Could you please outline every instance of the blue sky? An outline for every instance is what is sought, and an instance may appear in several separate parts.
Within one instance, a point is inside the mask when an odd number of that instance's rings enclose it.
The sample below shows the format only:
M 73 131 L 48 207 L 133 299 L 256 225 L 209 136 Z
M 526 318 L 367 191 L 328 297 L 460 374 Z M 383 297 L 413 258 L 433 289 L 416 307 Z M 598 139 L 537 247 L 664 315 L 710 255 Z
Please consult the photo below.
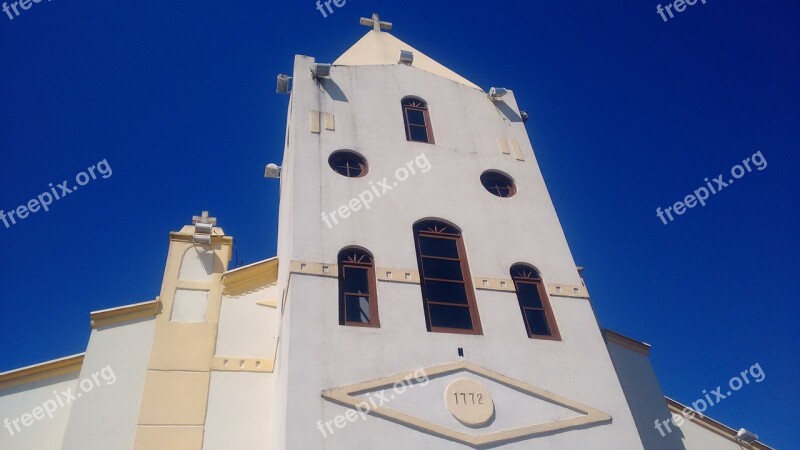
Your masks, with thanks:
M 288 98 L 274 93 L 274 75 L 291 70 L 294 53 L 332 61 L 366 32 L 357 19 L 376 10 L 395 25 L 394 34 L 482 87 L 503 86 L 513 89 L 522 108 L 529 112 L 528 130 L 576 261 L 583 266 L 600 324 L 653 345 L 652 360 L 666 394 L 688 404 L 758 362 L 767 376 L 762 383 L 748 385 L 707 412 L 732 427 L 746 426 L 772 446 L 789 448 L 800 439 L 793 409 L 798 403 L 798 269 L 800 109 L 800 2 L 783 0 L 766 3 L 710 0 L 690 7 L 666 23 L 656 13 L 657 0 L 606 2 L 583 1 L 405 2 L 349 1 L 325 19 L 310 0 L 287 2 L 196 2 L 55 0 L 35 4 L 12 20 L 0 14 L 0 209 L 9 211 L 105 159 L 112 172 L 8 228 L 0 224 L 0 371 L 83 351 L 89 334 L 88 312 L 153 299 L 159 292 L 169 233 L 206 208 L 236 240 L 238 259 L 247 264 L 276 254 L 278 184 L 262 178 L 264 164 L 280 161 Z M 656 208 L 670 206 L 717 176 L 760 150 L 767 163 L 665 226 L 655 215 Z

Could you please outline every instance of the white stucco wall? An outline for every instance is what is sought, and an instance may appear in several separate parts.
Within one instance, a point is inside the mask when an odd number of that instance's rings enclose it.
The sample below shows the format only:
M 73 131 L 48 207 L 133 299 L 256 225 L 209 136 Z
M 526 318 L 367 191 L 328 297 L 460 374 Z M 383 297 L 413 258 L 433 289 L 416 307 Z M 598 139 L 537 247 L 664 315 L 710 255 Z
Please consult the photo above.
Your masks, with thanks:
M 64 441 L 63 450 L 127 450 L 132 448 L 138 419 L 146 372 L 155 329 L 155 318 L 148 318 L 92 330 L 86 355 L 79 379 L 86 386 L 93 385 L 90 392 L 85 392 L 73 407 Z
M 0 449 L 7 450 L 60 450 L 73 404 L 67 402 L 68 395 L 61 394 L 65 391 L 75 392 L 79 373 L 75 373 L 15 387 L 0 392 L 0 427 Z M 24 414 L 31 414 L 34 408 L 41 408 L 44 403 L 55 401 L 58 406 L 51 418 L 47 416 L 35 421 L 27 427 L 18 421 L 21 431 L 17 431 L 13 421 L 20 418 Z M 4 427 L 6 418 L 11 424 L 11 431 Z M 58 398 L 65 404 L 58 404 Z M 51 411 L 53 403 L 49 403 Z
M 664 429 L 663 435 L 655 427 L 655 420 L 668 420 L 672 415 L 668 408 L 661 388 L 648 356 L 610 342 L 607 346 L 640 435 L 645 448 L 649 450 L 684 450 L 681 431 L 669 433 Z
M 307 74 L 312 58 L 297 57 L 295 70 L 292 121 L 289 135 L 281 204 L 281 214 L 291 214 L 292 231 L 281 230 L 281 266 L 287 267 L 286 253 L 294 260 L 335 263 L 339 250 L 355 244 L 372 251 L 377 268 L 417 269 L 412 224 L 424 218 L 443 218 L 461 227 L 472 276 L 508 278 L 511 265 L 522 261 L 538 267 L 547 283 L 581 284 L 579 276 L 522 124 L 513 114 L 505 115 L 481 92 L 408 66 L 334 67 L 322 90 Z M 464 347 L 466 360 L 604 411 L 613 417 L 613 423 L 507 444 L 505 448 L 568 448 L 643 448 L 589 302 L 583 299 L 551 297 L 563 342 L 528 339 L 514 293 L 475 291 L 484 335 L 474 336 L 426 332 L 419 285 L 379 282 L 378 289 L 381 329 L 368 329 L 338 326 L 337 279 L 293 274 L 281 339 L 286 360 L 277 369 L 290 373 L 285 379 L 279 376 L 277 390 L 286 389 L 286 399 L 276 398 L 276 409 L 287 412 L 285 419 L 276 414 L 276 429 L 286 428 L 285 448 L 373 448 L 381 442 L 408 448 L 455 449 L 463 446 L 379 418 L 355 423 L 325 439 L 317 429 L 317 421 L 332 419 L 346 409 L 320 398 L 321 390 L 458 360 L 457 347 Z M 424 153 L 432 166 L 431 172 L 417 174 L 332 228 L 323 223 L 319 214 L 336 210 L 385 177 L 392 182 L 396 170 Z M 406 142 L 400 100 L 407 95 L 419 96 L 428 102 L 437 145 Z M 370 173 L 359 179 L 346 179 L 331 170 L 326 160 L 333 151 L 349 148 L 367 157 Z M 493 196 L 482 187 L 478 176 L 487 169 L 501 170 L 516 179 L 519 194 L 507 200 Z M 337 131 L 309 132 L 309 112 L 313 110 L 334 113 Z M 526 162 L 501 153 L 497 142 L 500 137 L 519 140 Z M 506 97 L 507 109 L 517 109 L 512 92 Z M 282 217 L 281 228 L 290 223 Z
M 260 301 L 280 299 L 277 285 L 271 285 L 243 295 L 234 297 L 223 295 L 220 316 L 215 356 L 222 357 L 272 358 L 277 338 L 277 309 L 257 304 Z
M 272 401 L 272 374 L 259 373 L 212 372 L 204 437 L 203 450 L 268 450 L 271 431 L 270 409 Z
M 719 450 L 746 450 L 751 447 L 742 445 L 709 430 L 691 421 L 685 421 L 676 433 L 680 436 L 686 450 L 706 450 L 710 449 Z

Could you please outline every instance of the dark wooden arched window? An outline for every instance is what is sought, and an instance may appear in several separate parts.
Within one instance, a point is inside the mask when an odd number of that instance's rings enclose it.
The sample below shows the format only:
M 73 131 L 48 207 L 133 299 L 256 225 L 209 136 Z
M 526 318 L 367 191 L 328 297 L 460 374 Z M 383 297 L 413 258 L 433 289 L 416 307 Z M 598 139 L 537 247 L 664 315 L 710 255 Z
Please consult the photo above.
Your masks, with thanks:
M 473 334 L 482 334 L 482 330 L 460 229 L 441 221 L 429 220 L 417 223 L 414 227 L 415 240 L 426 321 L 428 331 Z
M 373 260 L 372 255 L 363 250 L 355 248 L 348 248 L 341 251 L 338 258 L 339 268 L 339 325 L 353 326 L 376 327 L 380 326 L 378 314 L 377 293 Z
M 407 97 L 402 100 L 402 104 L 407 140 L 409 141 L 435 144 L 427 102 L 423 100 L 415 97 Z
M 530 265 L 518 264 L 511 267 L 511 273 L 526 329 L 529 337 L 533 339 L 542 339 L 561 340 L 553 312 L 541 277 L 538 271 Z

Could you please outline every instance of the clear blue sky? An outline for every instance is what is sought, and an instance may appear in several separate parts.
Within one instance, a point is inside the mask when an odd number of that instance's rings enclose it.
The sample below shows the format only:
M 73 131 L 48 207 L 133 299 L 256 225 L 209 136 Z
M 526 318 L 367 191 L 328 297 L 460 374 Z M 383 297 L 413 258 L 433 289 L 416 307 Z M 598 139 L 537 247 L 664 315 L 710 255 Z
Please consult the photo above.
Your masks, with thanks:
M 762 383 L 747 386 L 709 411 L 711 416 L 734 427 L 746 426 L 775 447 L 789 448 L 798 442 L 798 269 L 798 206 L 800 158 L 800 2 L 785 0 L 769 2 L 707 0 L 664 22 L 656 13 L 657 0 L 607 2 L 587 1 L 401 2 L 351 1 L 324 19 L 312 0 L 217 2 L 55 0 L 35 4 L 12 21 L 0 14 L 0 208 L 9 211 L 105 158 L 114 174 L 94 181 L 7 229 L 0 222 L 0 371 L 84 351 L 89 333 L 88 312 L 152 299 L 159 293 L 169 230 L 176 230 L 207 208 L 236 240 L 239 259 L 249 263 L 275 255 L 278 185 L 261 177 L 266 162 L 280 162 L 288 98 L 274 93 L 275 74 L 290 71 L 296 52 L 331 62 L 366 32 L 357 19 L 376 10 L 395 24 L 394 34 L 481 86 L 510 87 L 529 114 L 528 130 L 577 263 L 583 267 L 601 325 L 653 344 L 652 360 L 667 395 L 689 403 L 758 362 L 767 376 Z M 665 226 L 655 214 L 759 150 L 768 162 L 767 169 L 750 173 Z

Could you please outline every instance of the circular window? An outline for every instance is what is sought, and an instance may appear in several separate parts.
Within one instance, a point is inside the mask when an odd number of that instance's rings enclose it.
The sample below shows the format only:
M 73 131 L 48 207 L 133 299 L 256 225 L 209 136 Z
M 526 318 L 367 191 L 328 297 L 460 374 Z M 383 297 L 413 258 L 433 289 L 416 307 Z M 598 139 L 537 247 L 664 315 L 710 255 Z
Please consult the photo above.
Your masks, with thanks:
M 368 171 L 366 160 L 361 156 L 351 151 L 336 151 L 329 158 L 329 164 L 332 169 L 343 176 L 356 178 L 365 176 Z
M 506 198 L 515 195 L 517 191 L 514 182 L 508 175 L 498 171 L 487 171 L 482 174 L 480 178 L 483 185 L 490 193 L 497 196 Z

